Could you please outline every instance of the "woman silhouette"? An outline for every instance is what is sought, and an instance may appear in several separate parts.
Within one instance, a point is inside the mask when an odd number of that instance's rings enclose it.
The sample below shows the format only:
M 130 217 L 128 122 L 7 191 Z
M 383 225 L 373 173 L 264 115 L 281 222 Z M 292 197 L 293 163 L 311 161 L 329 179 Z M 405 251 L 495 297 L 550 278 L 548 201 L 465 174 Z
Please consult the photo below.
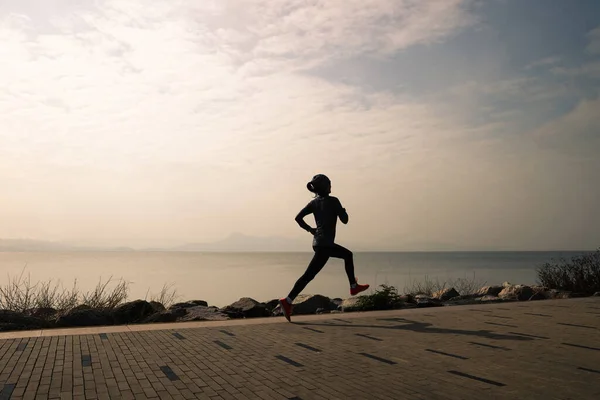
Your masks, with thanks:
M 348 223 L 348 214 L 336 197 L 330 196 L 331 190 L 331 182 L 327 176 L 320 174 L 315 176 L 307 185 L 307 189 L 316 195 L 298 214 L 295 219 L 301 228 L 313 234 L 313 244 L 314 255 L 305 272 L 297 281 L 288 296 L 279 300 L 281 308 L 285 317 L 289 322 L 293 309 L 292 303 L 307 285 L 321 270 L 331 257 L 343 259 L 347 276 L 350 284 L 350 294 L 353 296 L 369 288 L 369 285 L 358 285 L 354 273 L 353 255 L 351 251 L 335 243 L 336 227 L 338 217 L 344 225 Z M 313 213 L 316 221 L 316 228 L 312 228 L 304 221 L 304 217 Z

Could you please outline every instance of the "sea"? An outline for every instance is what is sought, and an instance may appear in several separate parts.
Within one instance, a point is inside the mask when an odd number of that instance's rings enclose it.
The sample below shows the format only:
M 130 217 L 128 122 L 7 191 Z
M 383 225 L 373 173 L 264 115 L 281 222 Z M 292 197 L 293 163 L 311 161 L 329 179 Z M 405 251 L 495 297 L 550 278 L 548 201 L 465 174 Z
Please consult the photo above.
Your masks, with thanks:
M 312 253 L 220 253 L 123 251 L 125 252 L 0 252 L 0 287 L 6 288 L 9 283 L 19 279 L 33 285 L 47 282 L 68 289 L 75 284 L 80 291 L 92 291 L 100 284 L 107 284 L 108 289 L 125 280 L 129 286 L 129 300 L 153 298 L 165 287 L 181 301 L 202 300 L 219 307 L 225 306 L 243 297 L 249 297 L 262 302 L 285 296 L 311 260 Z M 428 280 L 443 282 L 460 278 L 474 281 L 481 286 L 505 283 L 537 284 L 536 269 L 545 263 L 580 255 L 587 251 L 546 251 L 537 252 L 355 252 L 355 273 L 360 283 L 369 283 L 373 290 L 383 284 L 394 285 L 402 294 L 416 283 Z M 303 294 L 320 294 L 333 298 L 349 298 L 349 287 L 342 260 L 331 259 L 318 276 L 309 284 Z

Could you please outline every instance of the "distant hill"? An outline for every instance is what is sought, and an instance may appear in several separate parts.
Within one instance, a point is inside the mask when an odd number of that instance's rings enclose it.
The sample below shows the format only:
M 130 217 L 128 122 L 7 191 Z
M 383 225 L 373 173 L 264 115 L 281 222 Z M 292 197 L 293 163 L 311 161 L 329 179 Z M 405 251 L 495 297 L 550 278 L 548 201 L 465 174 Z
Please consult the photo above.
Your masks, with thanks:
M 190 243 L 162 250 L 169 251 L 186 251 L 209 252 L 290 252 L 296 251 L 300 252 L 307 251 L 311 251 L 311 238 L 308 236 L 302 239 L 272 236 L 268 237 L 260 237 L 250 236 L 239 233 L 235 233 L 219 241 L 204 243 Z
M 82 251 L 97 252 L 107 251 L 112 252 L 149 251 L 212 252 L 312 252 L 312 237 L 308 234 L 302 237 L 293 237 L 269 236 L 265 237 L 253 236 L 240 233 L 234 233 L 218 241 L 202 243 L 189 243 L 172 247 L 158 247 L 134 249 L 129 247 L 115 247 L 87 246 L 48 241 L 24 239 L 0 239 L 0 252 L 78 252 Z M 399 239 L 387 238 L 380 243 L 366 244 L 361 245 L 343 240 L 339 243 L 355 252 L 402 251 L 466 251 L 457 246 L 449 243 L 440 243 L 412 242 L 404 238 Z M 485 251 L 491 249 L 480 249 Z M 478 249 L 468 249 L 473 251 Z M 388 245 L 392 243 L 396 245 Z
M 72 251 L 73 247 L 61 243 L 46 241 L 23 239 L 0 239 L 0 251 L 8 252 L 9 251 L 19 252 L 24 251 Z
M 134 251 L 134 249 L 127 247 L 108 247 L 76 246 L 58 242 L 24 239 L 0 239 L 0 252 L 64 252 L 68 251 L 72 252 L 81 251 Z

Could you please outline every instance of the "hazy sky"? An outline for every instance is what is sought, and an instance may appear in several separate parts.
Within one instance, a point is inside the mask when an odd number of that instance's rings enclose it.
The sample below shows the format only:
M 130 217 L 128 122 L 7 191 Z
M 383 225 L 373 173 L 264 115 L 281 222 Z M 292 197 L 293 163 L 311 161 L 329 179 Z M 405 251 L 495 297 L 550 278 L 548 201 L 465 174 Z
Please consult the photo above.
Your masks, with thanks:
M 339 229 L 339 241 L 405 246 L 417 243 L 451 243 L 466 248 L 544 249 L 597 248 L 600 244 L 600 4 L 595 0 L 497 0 L 483 1 L 439 0 L 263 0 L 165 1 L 121 0 L 0 0 L 0 237 L 57 240 L 90 244 L 143 246 L 217 240 L 234 232 L 261 236 L 274 235 L 307 237 L 292 218 L 311 198 L 304 185 L 317 172 L 331 176 L 334 193 L 350 213 L 350 224 Z

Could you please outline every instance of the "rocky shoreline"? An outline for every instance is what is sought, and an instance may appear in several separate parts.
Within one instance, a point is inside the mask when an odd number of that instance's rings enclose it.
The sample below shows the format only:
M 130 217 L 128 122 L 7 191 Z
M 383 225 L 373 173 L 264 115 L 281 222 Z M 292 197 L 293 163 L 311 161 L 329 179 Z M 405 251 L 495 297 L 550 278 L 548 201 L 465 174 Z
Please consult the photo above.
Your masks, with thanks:
M 95 309 L 85 305 L 80 305 L 72 309 L 63 311 L 50 308 L 40 308 L 19 312 L 7 310 L 0 310 L 0 331 L 9 331 L 116 325 L 183 322 L 194 321 L 220 321 L 244 318 L 261 318 L 281 315 L 277 298 L 267 302 L 260 302 L 250 298 L 243 298 L 227 306 L 220 308 L 213 306 L 202 300 L 195 300 L 177 303 L 166 308 L 158 302 L 139 300 L 128 302 L 111 309 Z M 322 295 L 301 295 L 294 301 L 294 315 L 301 315 L 393 309 L 452 306 L 513 301 L 529 301 L 583 297 L 590 295 L 556 290 L 539 286 L 515 285 L 505 283 L 501 286 L 484 286 L 475 293 L 461 294 L 453 288 L 448 288 L 430 295 L 407 295 L 395 296 L 391 302 L 386 300 L 374 302 L 365 301 L 379 293 L 346 299 L 337 298 L 333 299 Z M 593 295 L 600 296 L 600 292 Z

